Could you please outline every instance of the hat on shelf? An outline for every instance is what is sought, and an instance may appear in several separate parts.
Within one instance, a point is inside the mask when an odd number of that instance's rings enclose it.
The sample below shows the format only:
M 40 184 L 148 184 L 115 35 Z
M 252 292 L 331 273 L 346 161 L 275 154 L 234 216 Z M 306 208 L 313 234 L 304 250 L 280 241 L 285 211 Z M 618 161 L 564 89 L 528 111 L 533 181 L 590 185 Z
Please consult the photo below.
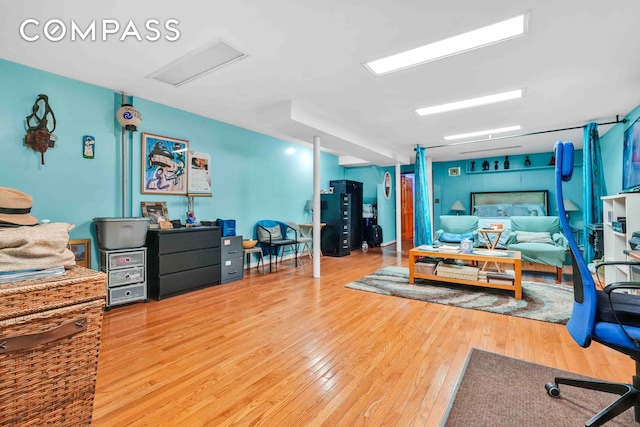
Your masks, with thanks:
M 35 225 L 39 222 L 35 217 L 30 214 L 32 206 L 32 197 L 24 193 L 14 189 L 4 187 L 0 187 L 0 223 L 6 223 L 16 225 Z

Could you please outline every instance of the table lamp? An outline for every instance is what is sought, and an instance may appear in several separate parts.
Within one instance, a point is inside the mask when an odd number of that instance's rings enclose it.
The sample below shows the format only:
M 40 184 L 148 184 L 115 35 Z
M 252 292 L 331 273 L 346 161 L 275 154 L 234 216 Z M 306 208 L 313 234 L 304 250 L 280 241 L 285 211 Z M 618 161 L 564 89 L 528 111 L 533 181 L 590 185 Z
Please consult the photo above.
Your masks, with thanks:
M 457 215 L 460 215 L 461 212 L 465 212 L 466 210 L 465 206 L 464 206 L 460 200 L 456 200 L 450 207 L 449 209 L 452 211 L 455 211 Z
M 313 222 L 313 200 L 307 200 L 305 206 L 305 211 L 309 212 L 311 218 L 311 222 Z
M 580 208 L 570 199 L 564 199 L 563 202 L 566 214 L 567 219 L 569 222 L 569 217 L 571 212 L 580 211 Z

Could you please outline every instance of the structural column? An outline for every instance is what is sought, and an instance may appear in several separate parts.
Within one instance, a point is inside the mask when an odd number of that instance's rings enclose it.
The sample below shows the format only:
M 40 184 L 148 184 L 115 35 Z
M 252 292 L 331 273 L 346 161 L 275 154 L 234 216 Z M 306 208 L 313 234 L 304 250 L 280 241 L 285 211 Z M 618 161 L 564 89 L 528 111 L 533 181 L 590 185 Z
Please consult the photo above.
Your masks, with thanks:
M 320 278 L 321 237 L 321 229 L 320 222 L 321 214 L 320 191 L 320 172 L 321 168 L 320 153 L 320 137 L 314 135 L 313 140 L 313 210 L 312 223 L 313 229 L 312 233 L 313 241 L 313 278 Z
M 401 171 L 400 164 L 396 162 L 395 169 L 395 178 L 396 214 L 396 250 L 398 253 L 402 252 L 402 221 L 401 180 Z

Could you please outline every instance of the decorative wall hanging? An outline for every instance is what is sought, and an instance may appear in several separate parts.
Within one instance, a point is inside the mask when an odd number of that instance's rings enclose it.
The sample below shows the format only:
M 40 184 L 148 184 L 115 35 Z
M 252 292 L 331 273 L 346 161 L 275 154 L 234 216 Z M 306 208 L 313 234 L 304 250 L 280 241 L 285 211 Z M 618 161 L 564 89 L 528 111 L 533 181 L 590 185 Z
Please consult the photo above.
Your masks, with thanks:
M 187 161 L 189 145 L 188 141 L 146 133 L 142 133 L 142 194 L 187 195 Z
M 190 151 L 189 154 L 188 181 L 188 196 L 211 196 L 212 187 L 211 184 L 211 157 L 209 154 L 200 152 Z
M 134 108 L 131 104 L 123 104 L 117 112 L 117 120 L 126 131 L 137 131 L 137 127 L 140 126 L 142 120 L 142 116 L 140 112 Z
M 89 135 L 85 135 L 84 137 L 83 135 L 83 157 L 87 159 L 94 159 L 95 155 L 95 139 L 94 137 Z
M 384 185 L 384 198 L 388 200 L 390 197 L 392 189 L 391 175 L 387 170 L 384 174 L 383 187 Z
M 55 116 L 48 102 L 48 96 L 40 93 L 32 108 L 32 114 L 26 117 L 26 122 L 27 132 L 23 143 L 32 149 L 41 153 L 41 164 L 44 165 L 44 154 L 48 148 L 54 148 L 57 138 L 53 133 L 56 126 L 56 121 Z

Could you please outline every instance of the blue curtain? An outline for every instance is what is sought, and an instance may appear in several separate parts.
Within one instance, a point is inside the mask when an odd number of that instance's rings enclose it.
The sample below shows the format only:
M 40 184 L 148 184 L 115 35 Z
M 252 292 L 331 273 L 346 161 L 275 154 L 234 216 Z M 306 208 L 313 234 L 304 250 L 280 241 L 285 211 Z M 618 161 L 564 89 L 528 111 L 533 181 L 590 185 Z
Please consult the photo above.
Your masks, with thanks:
M 601 197 L 607 194 L 603 172 L 601 155 L 600 142 L 597 123 L 593 122 L 586 125 L 584 131 L 583 158 L 583 180 L 584 186 L 583 195 L 584 205 L 583 212 L 584 226 L 583 235 L 586 236 L 587 232 L 586 226 L 590 224 L 599 223 L 603 223 L 603 207 Z M 592 262 L 594 255 L 594 248 L 586 243 L 584 257 L 587 262 Z
M 417 147 L 416 152 L 415 175 L 415 180 L 414 189 L 415 193 L 414 208 L 414 245 L 418 246 L 425 244 L 430 245 L 434 242 L 432 241 L 431 228 L 430 205 L 429 200 L 427 174 L 424 149 L 423 147 Z

